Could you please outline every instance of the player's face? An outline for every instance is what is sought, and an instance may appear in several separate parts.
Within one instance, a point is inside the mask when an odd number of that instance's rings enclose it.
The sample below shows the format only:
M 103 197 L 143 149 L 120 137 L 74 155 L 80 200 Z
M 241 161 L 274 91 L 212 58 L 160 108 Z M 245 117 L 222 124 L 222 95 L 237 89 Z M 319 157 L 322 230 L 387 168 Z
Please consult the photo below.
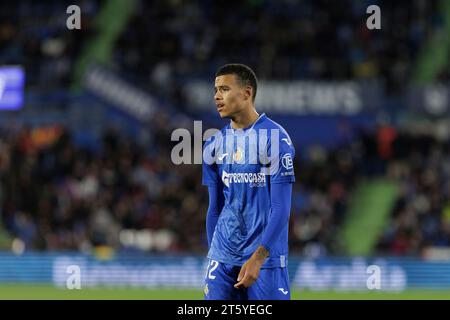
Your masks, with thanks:
M 221 118 L 226 118 L 233 117 L 233 115 L 238 113 L 245 108 L 245 104 L 246 96 L 245 88 L 238 82 L 235 75 L 230 74 L 228 75 L 223 75 L 216 77 L 215 82 L 215 93 L 214 97 L 216 106 L 218 111 Z

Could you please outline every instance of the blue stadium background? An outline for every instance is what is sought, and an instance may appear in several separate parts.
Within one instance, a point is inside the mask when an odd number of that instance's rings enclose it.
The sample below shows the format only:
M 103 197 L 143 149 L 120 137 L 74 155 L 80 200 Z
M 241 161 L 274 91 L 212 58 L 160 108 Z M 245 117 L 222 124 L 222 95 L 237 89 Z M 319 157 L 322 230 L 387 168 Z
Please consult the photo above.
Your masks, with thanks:
M 206 250 L 205 219 L 208 192 L 201 185 L 201 165 L 172 165 L 172 132 L 179 127 L 193 132 L 194 121 L 202 121 L 202 129 L 220 128 L 225 124 L 214 111 L 212 83 L 216 67 L 229 62 L 244 62 L 254 68 L 260 80 L 256 107 L 287 128 L 299 154 L 295 160 L 297 179 L 294 189 L 290 223 L 290 275 L 294 287 L 313 290 L 326 289 L 366 290 L 367 266 L 374 264 L 382 266 L 382 289 L 402 291 L 409 288 L 450 289 L 450 252 L 449 69 L 449 44 L 450 7 L 445 0 L 419 1 L 297 1 L 293 0 L 215 1 L 84 1 L 3 1 L 0 5 L 0 71 L 3 95 L 0 99 L 0 283 L 35 282 L 63 286 L 66 266 L 79 263 L 86 275 L 84 286 L 93 284 L 156 287 L 201 287 Z M 74 2 L 81 8 L 81 30 L 66 29 L 66 8 Z M 382 30 L 368 30 L 366 8 L 373 3 L 381 7 Z M 12 69 L 24 73 L 23 102 L 13 108 L 7 102 L 22 91 L 5 72 Z

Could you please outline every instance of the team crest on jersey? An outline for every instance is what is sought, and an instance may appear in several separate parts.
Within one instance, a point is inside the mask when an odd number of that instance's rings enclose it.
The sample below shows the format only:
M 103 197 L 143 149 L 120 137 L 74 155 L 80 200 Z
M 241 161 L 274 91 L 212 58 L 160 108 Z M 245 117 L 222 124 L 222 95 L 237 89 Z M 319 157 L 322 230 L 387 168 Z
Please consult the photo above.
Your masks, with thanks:
M 244 150 L 241 148 L 239 146 L 233 156 L 234 161 L 239 162 L 243 160 L 244 158 Z
M 207 295 L 209 294 L 209 291 L 208 284 L 205 284 L 204 289 L 204 294 Z

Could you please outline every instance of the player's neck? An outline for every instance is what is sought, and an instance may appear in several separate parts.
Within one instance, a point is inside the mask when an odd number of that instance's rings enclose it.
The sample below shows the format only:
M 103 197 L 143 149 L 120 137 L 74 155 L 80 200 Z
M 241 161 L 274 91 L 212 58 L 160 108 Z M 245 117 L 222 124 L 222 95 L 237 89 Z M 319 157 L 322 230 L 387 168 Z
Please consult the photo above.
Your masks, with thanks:
M 246 110 L 234 116 L 231 120 L 231 128 L 236 129 L 243 129 L 249 127 L 254 123 L 256 122 L 259 117 L 259 115 L 254 108 L 249 109 L 251 110 Z

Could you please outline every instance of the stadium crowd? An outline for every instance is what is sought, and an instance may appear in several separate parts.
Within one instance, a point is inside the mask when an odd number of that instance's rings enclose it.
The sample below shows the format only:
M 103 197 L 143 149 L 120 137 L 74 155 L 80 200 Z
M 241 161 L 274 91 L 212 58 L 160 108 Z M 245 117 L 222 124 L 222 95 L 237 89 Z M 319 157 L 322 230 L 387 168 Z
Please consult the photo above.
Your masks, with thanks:
M 162 252 L 202 252 L 206 250 L 205 217 L 208 202 L 206 189 L 201 184 L 201 165 L 173 165 L 170 161 L 171 144 L 165 142 L 170 136 L 170 127 L 156 120 L 152 127 L 155 136 L 150 147 L 136 144 L 113 130 L 105 131 L 100 150 L 89 150 L 75 145 L 67 129 L 54 127 L 51 135 L 40 134 L 36 129 L 26 128 L 2 130 L 0 137 L 0 207 L 3 224 L 10 234 L 23 240 L 28 249 L 62 249 L 85 250 L 102 244 L 118 249 L 125 248 L 119 237 L 121 230 L 163 230 L 172 236 Z M 382 175 L 398 182 L 402 186 L 389 223 L 377 246 L 379 254 L 419 255 L 424 246 L 450 245 L 450 165 L 444 160 L 449 158 L 449 140 L 442 142 L 429 136 L 419 136 L 395 131 L 388 147 L 379 134 L 366 134 L 349 145 L 328 151 L 319 147 L 310 149 L 308 157 L 296 160 L 297 179 L 295 183 L 290 226 L 290 252 L 314 256 L 340 254 L 345 252 L 340 239 L 340 228 L 345 218 L 352 191 L 358 181 L 369 176 Z
M 23 240 L 28 248 L 43 249 L 81 249 L 99 245 L 119 246 L 119 230 L 124 229 L 151 229 L 170 228 L 178 237 L 169 250 L 195 250 L 203 246 L 202 237 L 204 214 L 205 196 L 197 180 L 200 173 L 199 169 L 171 165 L 169 147 L 165 139 L 157 139 L 165 131 L 158 131 L 153 140 L 160 142 L 151 146 L 151 157 L 140 147 L 110 130 L 105 133 L 100 150 L 94 151 L 85 149 L 75 145 L 68 132 L 58 126 L 50 139 L 41 139 L 38 131 L 25 128 L 3 130 L 0 139 L 1 214 L 4 225 L 11 234 Z M 154 123 L 154 128 L 169 129 L 158 121 Z
M 260 79 L 293 80 L 361 80 L 383 79 L 387 89 L 397 93 L 409 81 L 420 48 L 432 32 L 443 25 L 437 0 L 390 1 L 380 0 L 375 3 L 382 7 L 382 31 L 369 31 L 366 27 L 366 9 L 371 1 L 265 0 L 238 1 L 239 11 L 233 1 L 157 1 L 137 1 L 137 6 L 113 51 L 112 62 L 117 71 L 140 86 L 165 97 L 179 97 L 179 82 L 195 78 L 210 78 L 219 65 L 233 60 L 252 65 Z M 204 252 L 206 248 L 205 218 L 208 202 L 206 189 L 201 186 L 201 169 L 199 165 L 177 166 L 170 163 L 170 122 L 167 115 L 160 114 L 151 126 L 151 141 L 143 146 L 113 130 L 105 131 L 100 147 L 96 151 L 76 145 L 67 128 L 57 127 L 43 133 L 37 128 L 0 128 L 0 219 L 9 234 L 22 240 L 28 249 L 82 250 L 101 245 L 122 248 L 121 230 L 162 230 L 170 239 L 162 250 L 168 252 Z M 388 254 L 419 254 L 425 246 L 450 245 L 450 195 L 449 140 L 443 142 L 428 135 L 418 136 L 391 128 L 383 128 L 374 133 L 362 133 L 358 140 L 335 150 L 327 150 L 318 146 L 308 151 L 308 157 L 296 160 L 296 177 L 291 216 L 290 244 L 292 252 L 312 255 L 344 253 L 339 232 L 346 215 L 352 192 L 358 180 L 370 176 L 386 176 L 401 184 L 401 191 L 391 214 L 391 219 L 377 245 L 377 252 Z M 72 81 L 77 59 L 88 38 L 96 32 L 94 19 L 103 1 L 85 0 L 80 2 L 82 9 L 82 32 L 66 32 L 66 9 L 71 1 L 1 1 L 0 6 L 0 65 L 21 64 L 26 69 L 27 89 L 38 89 L 42 92 L 68 87 Z
M 145 1 L 139 0 L 125 28 L 116 43 L 111 62 L 116 69 L 140 85 L 158 89 L 161 94 L 171 97 L 177 87 L 172 84 L 187 78 L 211 76 L 218 66 L 231 61 L 239 61 L 252 66 L 261 79 L 360 80 L 383 79 L 386 83 L 386 88 L 396 92 L 410 80 L 413 66 L 424 40 L 443 25 L 437 0 L 391 1 L 358 1 L 296 0 L 196 1 Z M 97 0 L 84 0 L 77 3 L 81 9 L 81 30 L 67 30 L 66 23 L 67 15 L 66 8 L 73 3 L 69 1 L 8 1 L 0 3 L 0 64 L 23 64 L 27 71 L 27 84 L 29 88 L 37 87 L 44 88 L 67 87 L 73 77 L 77 61 L 89 38 L 100 30 L 94 20 L 104 2 Z M 366 10 L 370 4 L 376 4 L 382 8 L 382 31 L 368 30 L 366 26 L 367 15 Z
M 71 84 L 77 60 L 87 40 L 95 33 L 94 18 L 100 7 L 101 1 L 93 0 L 84 0 L 76 2 L 82 8 L 81 15 L 81 30 L 67 30 L 66 19 L 70 16 L 65 10 L 75 2 L 67 0 L 57 1 L 20 1 L 6 0 L 0 2 L 0 65 L 22 65 L 26 71 L 26 82 L 29 89 L 37 88 L 42 91 L 50 91 L 55 89 L 66 88 Z
M 397 255 L 419 255 L 424 254 L 424 249 L 428 247 L 450 247 L 450 161 L 450 142 L 448 137 L 443 140 L 422 134 L 410 135 L 400 134 L 393 142 L 393 151 L 387 160 L 386 174 L 400 184 L 400 191 L 395 204 L 391 212 L 391 219 L 379 241 L 377 248 L 378 252 Z
M 120 69 L 142 82 L 152 81 L 168 89 L 171 83 L 187 78 L 210 76 L 218 66 L 230 61 L 239 61 L 252 66 L 261 79 L 288 80 L 292 79 L 323 80 L 364 80 L 383 79 L 386 83 L 386 88 L 396 92 L 409 82 L 420 47 L 431 33 L 443 25 L 438 6 L 438 1 L 345 1 L 290 0 L 246 1 L 140 1 L 138 7 L 117 44 L 115 51 L 115 60 Z M 367 7 L 373 4 L 380 5 L 382 16 L 382 31 L 367 30 Z

